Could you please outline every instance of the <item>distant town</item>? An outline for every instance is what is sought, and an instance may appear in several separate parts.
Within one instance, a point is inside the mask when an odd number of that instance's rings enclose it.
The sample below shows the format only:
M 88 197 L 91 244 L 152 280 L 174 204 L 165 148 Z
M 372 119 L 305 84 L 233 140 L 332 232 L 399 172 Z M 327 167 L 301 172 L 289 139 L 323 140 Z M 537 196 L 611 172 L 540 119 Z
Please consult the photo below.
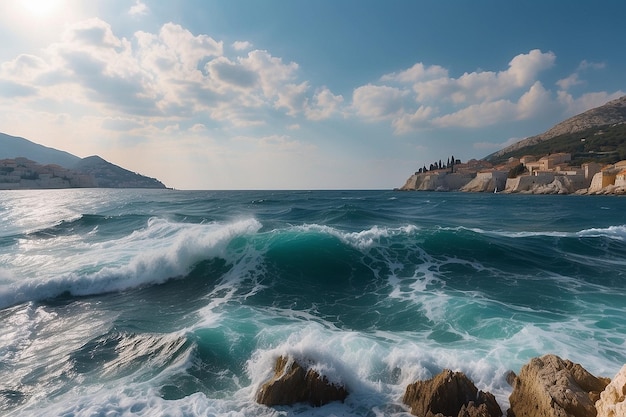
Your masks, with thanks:
M 441 163 L 431 164 L 430 169 L 422 168 L 409 177 L 405 184 L 397 190 L 406 191 L 450 191 L 541 194 L 626 194 L 626 160 L 606 165 L 595 162 L 584 163 L 580 166 L 570 165 L 572 158 L 570 153 L 555 153 L 538 158 L 532 155 L 527 155 L 520 158 L 510 158 L 506 163 L 495 165 L 487 161 L 473 159 L 465 163 L 451 158 L 445 165 Z
M 156 179 L 150 178 L 125 170 L 98 157 L 94 156 L 83 159 L 79 169 L 69 169 L 56 164 L 41 164 L 24 157 L 19 157 L 0 160 L 0 190 L 39 189 L 88 188 L 165 188 L 165 186 Z

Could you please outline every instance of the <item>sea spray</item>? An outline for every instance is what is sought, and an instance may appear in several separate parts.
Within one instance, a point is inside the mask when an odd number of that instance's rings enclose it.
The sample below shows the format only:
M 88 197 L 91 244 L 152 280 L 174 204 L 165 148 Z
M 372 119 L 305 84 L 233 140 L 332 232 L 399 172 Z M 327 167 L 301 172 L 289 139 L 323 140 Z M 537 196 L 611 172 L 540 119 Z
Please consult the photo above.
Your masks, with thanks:
M 596 375 L 611 376 L 624 364 L 626 291 L 623 200 L 610 197 L 484 195 L 452 193 L 394 193 L 389 191 L 189 192 L 177 191 L 67 190 L 2 193 L 2 217 L 9 220 L 0 227 L 0 413 L 13 416 L 100 415 L 254 416 L 299 415 L 407 416 L 401 397 L 407 385 L 448 368 L 466 373 L 480 389 L 493 392 L 504 410 L 511 390 L 504 377 L 509 370 L 518 371 L 530 358 L 552 352 L 579 363 Z M 270 408 L 255 403 L 256 390 L 271 374 L 275 358 L 282 355 L 309 360 L 320 373 L 349 387 L 347 400 L 315 409 L 306 404 Z

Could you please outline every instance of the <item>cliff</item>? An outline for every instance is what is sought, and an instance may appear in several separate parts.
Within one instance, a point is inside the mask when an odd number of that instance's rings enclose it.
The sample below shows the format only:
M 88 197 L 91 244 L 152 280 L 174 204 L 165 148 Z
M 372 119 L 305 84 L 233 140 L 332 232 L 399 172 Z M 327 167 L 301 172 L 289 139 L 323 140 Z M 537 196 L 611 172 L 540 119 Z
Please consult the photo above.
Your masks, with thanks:
M 416 173 L 409 177 L 403 186 L 398 189 L 401 191 L 456 191 L 460 189 L 472 180 L 474 176 L 473 174 L 465 173 L 451 173 L 444 171 L 430 171 L 432 172 L 420 173 Z

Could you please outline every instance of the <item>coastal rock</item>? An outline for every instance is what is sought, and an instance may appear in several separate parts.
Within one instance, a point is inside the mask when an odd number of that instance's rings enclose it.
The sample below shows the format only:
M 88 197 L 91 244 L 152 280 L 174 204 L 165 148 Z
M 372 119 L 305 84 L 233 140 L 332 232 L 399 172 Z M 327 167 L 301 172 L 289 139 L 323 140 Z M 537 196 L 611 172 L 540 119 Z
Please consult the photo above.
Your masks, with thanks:
M 626 365 L 624 365 L 618 373 L 606 387 L 604 391 L 600 394 L 600 398 L 595 404 L 597 411 L 597 417 L 615 417 L 626 416 Z
M 491 193 L 501 191 L 503 191 L 506 185 L 507 176 L 507 172 L 493 170 L 495 171 L 482 172 L 478 172 L 475 178 L 461 188 L 460 191 L 467 192 L 486 192 Z
M 514 381 L 512 393 L 509 398 L 510 402 L 510 408 L 507 413 L 507 417 L 596 417 L 596 409 L 593 401 L 605 387 L 608 381 L 597 378 L 584 369 L 581 365 L 562 359 L 555 355 L 546 355 L 540 358 L 534 358 L 527 364 L 523 366 L 520 373 Z
M 412 384 L 408 385 L 403 398 L 403 402 L 410 407 L 412 415 L 428 417 L 434 416 L 457 417 L 500 417 L 502 412 L 493 395 L 479 391 L 468 377 L 460 372 L 454 372 L 446 369 L 433 378 L 425 381 L 418 381 Z
M 398 189 L 401 191 L 451 191 L 460 189 L 472 180 L 473 176 L 472 174 L 451 173 L 444 171 L 431 171 L 424 173 L 416 173 L 409 177 L 403 186 Z
M 330 383 L 327 378 L 311 368 L 307 369 L 291 358 L 280 356 L 276 361 L 274 369 L 275 373 L 271 379 L 262 385 L 257 393 L 256 401 L 267 406 L 290 405 L 301 402 L 306 402 L 313 406 L 320 406 L 333 401 L 343 401 L 348 394 L 347 388 Z

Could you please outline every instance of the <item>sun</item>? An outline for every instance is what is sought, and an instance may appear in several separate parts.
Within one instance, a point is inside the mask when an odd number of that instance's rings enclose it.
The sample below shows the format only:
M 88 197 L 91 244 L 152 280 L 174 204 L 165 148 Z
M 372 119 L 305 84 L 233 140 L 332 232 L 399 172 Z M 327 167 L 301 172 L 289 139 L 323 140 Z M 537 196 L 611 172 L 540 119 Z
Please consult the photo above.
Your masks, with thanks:
M 24 9 L 24 11 L 34 17 L 45 17 L 49 16 L 53 14 L 61 8 L 62 4 L 62 0 L 20 0 L 19 2 L 20 6 Z

